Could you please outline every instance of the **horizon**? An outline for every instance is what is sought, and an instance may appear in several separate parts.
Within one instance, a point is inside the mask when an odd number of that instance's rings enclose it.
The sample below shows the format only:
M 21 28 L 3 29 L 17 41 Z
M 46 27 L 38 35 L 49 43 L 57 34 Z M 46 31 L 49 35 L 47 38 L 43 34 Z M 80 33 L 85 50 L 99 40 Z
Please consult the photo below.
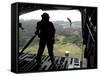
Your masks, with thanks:
M 41 21 L 38 19 L 30 19 L 26 20 L 22 19 L 18 19 L 21 21 L 29 21 L 34 20 Z M 51 22 L 60 22 L 58 21 L 63 22 L 61 21 L 65 22 L 69 22 L 70 21 L 59 20 L 55 20 Z M 74 22 L 82 22 L 80 21 L 71 21 Z

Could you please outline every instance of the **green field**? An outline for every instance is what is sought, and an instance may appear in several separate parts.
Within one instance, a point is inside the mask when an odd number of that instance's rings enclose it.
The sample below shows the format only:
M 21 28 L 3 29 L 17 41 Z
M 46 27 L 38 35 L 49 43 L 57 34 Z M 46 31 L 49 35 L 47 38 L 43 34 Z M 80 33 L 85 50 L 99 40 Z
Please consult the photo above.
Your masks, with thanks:
M 81 52 L 81 46 L 78 46 L 76 43 L 72 43 L 72 42 L 75 38 L 72 36 L 73 37 L 69 36 L 71 37 L 60 36 L 56 37 L 56 38 L 54 46 L 54 55 L 57 56 L 65 56 L 65 51 L 69 51 L 70 54 L 68 55 L 71 57 L 76 57 L 80 58 Z M 27 53 L 36 54 L 38 50 L 38 46 L 39 48 L 38 44 L 39 42 L 36 43 L 32 42 L 30 46 L 23 52 Z M 46 46 L 43 54 L 48 55 L 48 51 Z M 81 43 L 79 44 L 81 45 Z

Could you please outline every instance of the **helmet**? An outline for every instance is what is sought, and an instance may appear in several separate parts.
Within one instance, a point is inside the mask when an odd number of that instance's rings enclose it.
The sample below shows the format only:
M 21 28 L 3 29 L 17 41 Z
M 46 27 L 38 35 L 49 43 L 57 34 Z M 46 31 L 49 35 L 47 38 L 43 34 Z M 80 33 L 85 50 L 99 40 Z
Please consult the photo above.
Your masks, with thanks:
M 46 13 L 44 13 L 40 16 L 42 16 L 42 19 L 49 19 L 49 15 Z

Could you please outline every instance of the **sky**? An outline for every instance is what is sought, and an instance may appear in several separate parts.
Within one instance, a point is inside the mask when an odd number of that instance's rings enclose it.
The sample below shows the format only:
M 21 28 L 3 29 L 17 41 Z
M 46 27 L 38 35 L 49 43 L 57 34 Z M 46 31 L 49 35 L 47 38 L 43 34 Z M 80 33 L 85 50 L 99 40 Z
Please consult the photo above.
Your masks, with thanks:
M 67 18 L 67 17 L 71 19 L 71 21 L 81 21 L 81 13 L 77 10 L 51 10 L 47 11 L 38 10 L 34 11 L 33 11 L 19 16 L 19 19 L 25 20 L 29 20 L 34 19 L 41 20 L 41 16 L 44 12 L 48 13 L 50 17 L 50 21 L 58 21 L 56 20 L 63 21 L 68 21 Z

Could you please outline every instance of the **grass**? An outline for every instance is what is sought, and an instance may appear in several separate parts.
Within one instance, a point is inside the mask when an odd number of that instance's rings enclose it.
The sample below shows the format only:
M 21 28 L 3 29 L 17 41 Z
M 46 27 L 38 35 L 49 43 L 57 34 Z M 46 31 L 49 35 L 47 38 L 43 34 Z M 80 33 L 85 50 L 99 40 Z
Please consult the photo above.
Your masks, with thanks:
M 55 39 L 54 50 L 54 55 L 57 56 L 65 56 L 65 51 L 69 51 L 70 54 L 68 55 L 71 57 L 76 57 L 80 58 L 81 54 L 81 46 L 79 46 L 74 43 L 71 43 L 76 39 L 78 38 L 75 36 L 67 36 L 67 37 L 62 35 L 58 35 Z M 32 54 L 36 54 L 38 50 L 39 44 L 38 46 L 38 42 L 34 42 L 34 40 L 31 44 L 24 52 L 27 53 L 27 52 Z M 46 46 L 43 54 L 48 55 L 48 51 Z M 80 44 L 80 43 L 79 42 L 79 44 Z
M 65 56 L 65 51 L 69 51 L 70 55 L 70 57 L 80 57 L 81 53 L 81 48 L 75 44 L 68 43 L 66 44 L 61 45 L 63 44 L 59 44 L 55 43 L 54 48 L 54 55 L 57 56 Z M 36 54 L 38 50 L 39 45 L 38 47 L 38 45 L 33 45 L 35 46 L 31 46 L 27 48 L 24 52 L 27 53 L 27 52 L 32 54 Z M 48 55 L 48 51 L 46 46 L 43 54 Z

